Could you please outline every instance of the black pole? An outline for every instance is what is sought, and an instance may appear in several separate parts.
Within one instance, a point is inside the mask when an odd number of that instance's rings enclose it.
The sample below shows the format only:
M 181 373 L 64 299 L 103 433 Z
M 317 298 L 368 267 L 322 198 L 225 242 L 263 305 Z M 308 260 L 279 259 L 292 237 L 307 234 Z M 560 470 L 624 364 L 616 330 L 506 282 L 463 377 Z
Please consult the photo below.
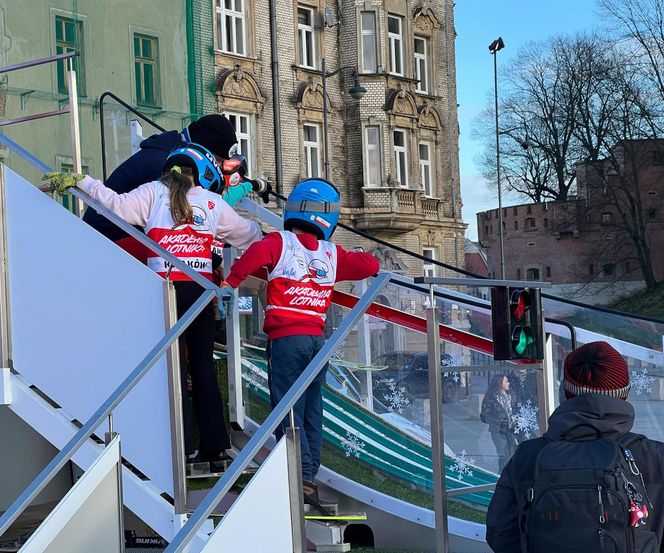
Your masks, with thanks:
M 277 192 L 284 192 L 283 181 L 282 153 L 281 132 L 280 94 L 279 85 L 278 51 L 277 30 L 277 17 L 276 0 L 270 0 L 269 4 L 270 14 L 271 56 L 272 78 L 273 106 L 274 130 L 275 152 L 276 188 Z

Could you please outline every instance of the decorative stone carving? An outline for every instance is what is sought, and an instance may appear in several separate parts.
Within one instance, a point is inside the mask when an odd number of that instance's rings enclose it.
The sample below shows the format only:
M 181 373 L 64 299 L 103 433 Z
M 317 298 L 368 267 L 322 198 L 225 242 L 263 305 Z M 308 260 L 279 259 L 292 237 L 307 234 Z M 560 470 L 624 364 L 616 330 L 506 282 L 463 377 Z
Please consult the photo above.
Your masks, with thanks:
M 432 35 L 435 29 L 439 28 L 441 26 L 440 22 L 433 11 L 428 5 L 430 3 L 425 2 L 423 7 L 417 8 L 414 12 L 414 24 L 417 33 L 428 35 Z
M 394 115 L 404 116 L 414 118 L 417 116 L 417 107 L 415 99 L 412 94 L 405 89 L 403 85 L 399 85 L 399 88 L 393 91 L 389 96 L 386 105 L 386 111 Z
M 265 100 L 254 78 L 239 65 L 235 65 L 235 70 L 228 70 L 219 77 L 218 86 L 218 93 L 222 101 L 226 97 L 249 101 L 255 104 L 262 105 Z
M 380 267 L 385 270 L 400 273 L 407 272 L 408 268 L 393 250 L 388 249 L 381 246 L 369 252 L 378 259 Z
M 425 103 L 419 110 L 419 118 L 418 125 L 422 128 L 428 128 L 436 130 L 441 130 L 441 122 L 440 117 L 436 109 L 431 106 L 429 102 L 425 102 Z
M 302 86 L 299 91 L 296 98 L 296 104 L 299 109 L 321 111 L 323 110 L 323 98 L 322 85 L 310 79 L 308 83 Z M 328 108 L 330 107 L 328 102 Z

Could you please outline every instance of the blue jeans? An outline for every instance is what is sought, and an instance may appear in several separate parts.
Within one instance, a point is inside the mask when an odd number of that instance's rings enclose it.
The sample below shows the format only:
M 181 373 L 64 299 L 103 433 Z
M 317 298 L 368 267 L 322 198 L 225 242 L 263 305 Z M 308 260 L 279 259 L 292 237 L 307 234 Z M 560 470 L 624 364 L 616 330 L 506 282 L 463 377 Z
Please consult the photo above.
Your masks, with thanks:
M 268 361 L 268 381 L 273 409 L 284 396 L 296 380 L 304 371 L 325 342 L 325 338 L 321 336 L 298 335 L 270 340 L 267 347 Z M 322 389 L 327 370 L 327 363 L 294 406 L 295 425 L 300 429 L 302 471 L 303 481 L 313 481 L 319 469 L 322 444 L 322 424 L 323 420 Z M 276 430 L 277 439 L 281 438 L 289 424 L 287 417 Z

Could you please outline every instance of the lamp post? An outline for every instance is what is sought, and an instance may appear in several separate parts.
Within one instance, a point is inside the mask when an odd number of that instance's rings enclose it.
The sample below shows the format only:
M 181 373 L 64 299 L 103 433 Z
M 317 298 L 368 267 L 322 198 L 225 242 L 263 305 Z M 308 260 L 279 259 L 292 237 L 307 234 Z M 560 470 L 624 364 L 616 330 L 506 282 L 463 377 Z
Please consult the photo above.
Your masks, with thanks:
M 489 45 L 489 52 L 493 55 L 494 75 L 495 122 L 496 148 L 497 191 L 498 195 L 499 223 L 500 262 L 500 276 L 503 281 L 505 278 L 504 236 L 501 184 L 500 169 L 500 154 L 499 131 L 498 104 L 497 56 L 497 52 L 504 48 L 504 42 L 500 36 Z
M 330 180 L 329 172 L 330 174 L 328 127 L 327 92 L 327 79 L 335 75 L 345 69 L 354 69 L 355 73 L 355 84 L 348 91 L 352 98 L 359 100 L 365 95 L 366 89 L 360 85 L 357 68 L 354 66 L 346 66 L 340 67 L 334 71 L 330 72 L 326 72 L 326 60 L 322 57 L 321 64 L 322 77 L 323 99 L 323 121 L 324 155 L 324 165 L 325 179 Z

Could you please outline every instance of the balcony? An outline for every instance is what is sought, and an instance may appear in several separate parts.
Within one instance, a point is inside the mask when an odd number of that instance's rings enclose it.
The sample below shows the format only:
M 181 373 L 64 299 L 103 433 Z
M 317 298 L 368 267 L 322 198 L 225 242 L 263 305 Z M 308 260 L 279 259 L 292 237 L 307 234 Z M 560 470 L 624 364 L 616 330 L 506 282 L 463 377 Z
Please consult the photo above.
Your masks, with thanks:
M 362 189 L 363 195 L 363 208 L 356 210 L 352 217 L 353 224 L 358 230 L 371 231 L 392 234 L 399 234 L 414 231 L 425 221 L 439 221 L 442 215 L 439 211 L 442 207 L 440 199 L 422 197 L 422 192 L 418 190 L 396 187 L 366 187 Z

